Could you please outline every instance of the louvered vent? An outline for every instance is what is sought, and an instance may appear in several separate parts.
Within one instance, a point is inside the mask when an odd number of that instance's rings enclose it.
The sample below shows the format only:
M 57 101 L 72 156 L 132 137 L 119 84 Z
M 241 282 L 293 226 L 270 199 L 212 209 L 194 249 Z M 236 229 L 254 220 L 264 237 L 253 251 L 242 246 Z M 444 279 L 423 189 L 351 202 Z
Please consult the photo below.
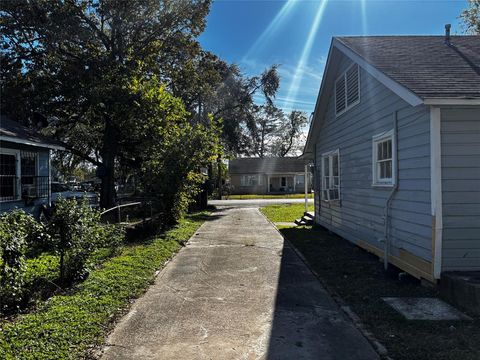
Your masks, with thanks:
M 358 69 L 358 65 L 354 65 L 348 69 L 346 73 L 347 93 L 347 108 L 351 106 L 356 103 L 359 99 L 359 84 L 358 77 L 359 79 Z
M 357 64 L 354 64 L 345 71 L 340 78 L 336 81 L 335 86 L 335 103 L 336 115 L 339 115 L 343 113 L 351 107 L 359 103 L 360 98 L 359 75 L 359 68 Z
M 346 77 L 342 76 L 337 81 L 335 85 L 335 97 L 336 113 L 338 114 L 344 111 L 346 107 L 345 88 L 345 78 Z

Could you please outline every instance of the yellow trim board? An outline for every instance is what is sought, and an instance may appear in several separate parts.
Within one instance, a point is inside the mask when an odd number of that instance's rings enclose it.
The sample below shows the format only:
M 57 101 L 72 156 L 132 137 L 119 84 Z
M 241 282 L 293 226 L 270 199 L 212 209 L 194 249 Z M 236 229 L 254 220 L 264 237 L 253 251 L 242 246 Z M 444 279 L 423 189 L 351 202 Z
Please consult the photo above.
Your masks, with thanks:
M 437 281 L 433 278 L 432 270 L 432 266 L 431 262 L 424 260 L 417 256 L 412 254 L 406 250 L 400 249 L 399 252 L 399 256 L 390 255 L 388 259 L 390 263 L 407 272 L 413 276 L 420 279 L 422 278 L 434 283 Z M 384 256 L 383 249 L 378 248 L 363 240 L 358 240 L 357 245 L 383 259 Z

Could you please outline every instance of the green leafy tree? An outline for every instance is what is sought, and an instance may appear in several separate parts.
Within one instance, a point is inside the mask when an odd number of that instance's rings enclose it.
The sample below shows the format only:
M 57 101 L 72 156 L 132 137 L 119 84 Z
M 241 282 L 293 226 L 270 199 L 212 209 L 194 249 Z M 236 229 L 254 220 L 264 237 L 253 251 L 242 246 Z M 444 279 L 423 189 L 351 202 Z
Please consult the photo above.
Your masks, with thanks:
M 139 116 L 149 120 L 142 124 L 142 128 L 134 132 L 133 143 L 138 143 L 138 148 L 135 152 L 138 156 L 142 181 L 145 189 L 150 193 L 158 197 L 164 205 L 166 220 L 170 223 L 175 222 L 188 208 L 194 197 L 200 190 L 200 185 L 206 180 L 200 169 L 205 167 L 217 157 L 222 151 L 220 144 L 221 126 L 221 121 L 209 116 L 206 121 L 192 123 L 182 101 L 169 93 L 156 77 L 135 80 L 131 85 L 132 92 L 136 95 L 136 110 Z
M 266 156 L 270 155 L 270 148 L 275 136 L 279 129 L 280 123 L 283 117 L 283 113 L 282 110 L 272 105 L 267 104 L 263 106 L 257 106 L 256 111 L 254 115 L 255 119 L 254 126 L 250 128 L 252 142 L 253 144 L 252 153 L 257 156 L 262 158 Z
M 480 34 L 480 0 L 468 0 L 468 8 L 462 11 L 459 17 L 464 27 L 465 33 L 470 34 Z
M 283 111 L 272 104 L 268 104 L 260 106 L 256 106 L 256 110 L 254 114 L 254 119 L 253 126 L 249 127 L 251 141 L 250 154 L 263 158 L 267 156 L 284 157 L 298 153 L 304 142 L 304 129 L 307 122 L 306 116 L 303 112 L 294 110 L 287 115 Z
M 276 132 L 274 138 L 271 148 L 271 153 L 273 156 L 284 157 L 288 155 L 294 155 L 302 150 L 306 139 L 304 134 L 305 126 L 307 123 L 307 118 L 304 112 L 294 110 L 287 116 L 283 115 Z
M 129 86 L 138 73 L 156 74 L 167 83 L 198 48 L 195 38 L 203 31 L 210 4 L 209 0 L 178 1 L 140 0 L 123 1 L 109 0 L 26 0 L 10 1 L 1 1 L 2 59 L 2 111 L 17 119 L 32 119 L 32 113 L 37 112 L 48 118 L 51 132 L 66 142 L 70 151 L 97 166 L 102 179 L 101 202 L 102 207 L 112 207 L 114 199 L 114 168 L 119 155 L 130 141 L 132 122 L 143 122 L 143 118 L 134 118 L 131 111 L 134 99 Z

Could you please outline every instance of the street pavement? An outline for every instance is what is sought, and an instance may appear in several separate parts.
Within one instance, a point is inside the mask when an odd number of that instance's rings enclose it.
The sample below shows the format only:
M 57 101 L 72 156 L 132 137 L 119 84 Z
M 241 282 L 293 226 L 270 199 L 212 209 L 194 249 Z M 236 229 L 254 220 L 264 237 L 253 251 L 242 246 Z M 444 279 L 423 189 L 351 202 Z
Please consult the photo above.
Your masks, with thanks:
M 208 203 L 209 205 L 213 205 L 217 207 L 261 207 L 269 205 L 294 204 L 305 203 L 304 199 L 279 198 L 278 198 L 272 199 L 256 199 L 234 200 L 209 200 Z M 309 204 L 313 204 L 313 199 L 308 199 Z
M 118 324 L 108 339 L 102 359 L 262 359 L 275 360 L 279 359 L 366 360 L 380 359 L 369 343 L 346 317 L 320 283 L 271 223 L 255 208 L 243 207 L 231 208 L 227 207 L 214 212 L 180 252 L 159 274 L 147 293 L 136 301 L 129 312 Z

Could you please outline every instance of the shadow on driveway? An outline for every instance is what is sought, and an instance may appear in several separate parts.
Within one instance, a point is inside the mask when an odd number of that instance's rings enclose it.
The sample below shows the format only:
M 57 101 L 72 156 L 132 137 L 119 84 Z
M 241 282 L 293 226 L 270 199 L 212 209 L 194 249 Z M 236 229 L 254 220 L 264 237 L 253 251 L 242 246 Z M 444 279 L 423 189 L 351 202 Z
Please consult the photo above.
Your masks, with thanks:
M 332 359 L 345 360 L 360 359 L 364 360 L 379 359 L 378 355 L 369 343 L 345 315 L 309 269 L 295 252 L 289 243 L 285 240 L 281 259 L 279 279 L 271 328 L 267 359 L 271 360 L 286 359 Z

